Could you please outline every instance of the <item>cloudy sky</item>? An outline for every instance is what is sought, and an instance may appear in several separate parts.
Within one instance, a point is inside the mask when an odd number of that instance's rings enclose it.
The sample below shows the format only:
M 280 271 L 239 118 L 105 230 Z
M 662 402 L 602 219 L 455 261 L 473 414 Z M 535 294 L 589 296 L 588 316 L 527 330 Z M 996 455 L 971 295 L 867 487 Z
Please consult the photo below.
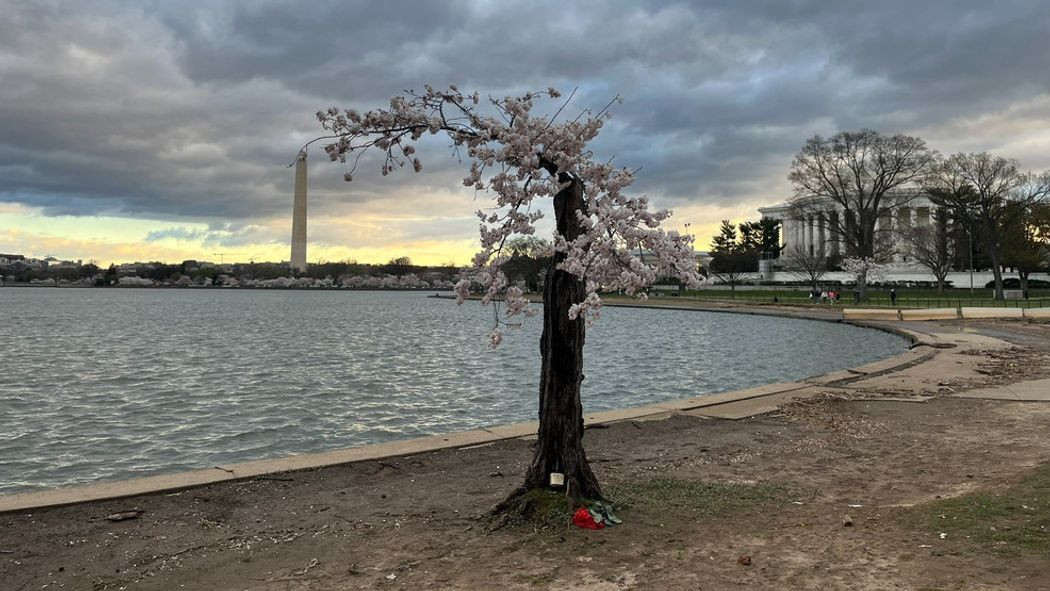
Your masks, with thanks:
M 789 197 L 788 165 L 806 137 L 862 127 L 919 135 L 940 152 L 984 150 L 1019 159 L 1026 169 L 1050 169 L 1050 1 L 836 2 L 799 0 L 675 2 L 438 0 L 293 2 L 0 0 L 0 251 L 99 261 L 205 259 L 288 260 L 293 170 L 287 168 L 299 146 L 319 133 L 314 112 L 331 105 L 364 109 L 382 105 L 401 90 L 450 84 L 496 96 L 553 86 L 566 91 L 579 87 L 573 108 L 600 107 L 618 93 L 624 100 L 594 147 L 597 155 L 640 170 L 635 189 L 676 212 L 673 225 L 691 224 L 703 249 L 720 218 L 754 219 L 756 207 Z M 310 160 L 310 260 L 381 262 L 404 254 L 421 263 L 466 262 L 476 242 L 475 195 L 460 185 L 464 166 L 450 158 L 445 142 L 430 142 L 421 151 L 425 172 L 380 177 L 378 165 L 360 169 L 352 184 L 315 149 Z

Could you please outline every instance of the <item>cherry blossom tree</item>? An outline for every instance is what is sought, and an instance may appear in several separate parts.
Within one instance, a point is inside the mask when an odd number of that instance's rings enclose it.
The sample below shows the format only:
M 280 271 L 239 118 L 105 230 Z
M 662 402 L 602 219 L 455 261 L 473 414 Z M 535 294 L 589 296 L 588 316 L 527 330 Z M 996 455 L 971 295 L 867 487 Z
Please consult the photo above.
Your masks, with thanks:
M 156 283 L 151 279 L 132 276 L 118 278 L 118 285 L 125 286 L 151 286 Z
M 866 285 L 870 283 L 885 281 L 889 267 L 885 264 L 877 261 L 871 258 L 859 257 L 849 257 L 842 260 L 840 264 L 842 271 L 852 276 L 854 284 L 860 288 L 861 285 Z M 859 295 L 856 299 L 863 301 L 863 297 Z
M 695 286 L 699 280 L 693 254 L 692 237 L 659 228 L 672 212 L 650 210 L 647 197 L 630 197 L 624 192 L 634 179 L 633 171 L 595 160 L 587 144 L 598 135 L 616 99 L 597 112 L 585 110 L 573 119 L 558 121 L 573 94 L 548 116 L 533 114 L 537 101 L 558 99 L 560 94 L 553 88 L 516 97 L 482 99 L 478 93 L 465 94 L 454 86 L 442 91 L 427 85 L 424 92 L 411 91 L 391 99 L 389 108 L 363 112 L 333 108 L 316 113 L 320 124 L 329 132 L 325 149 L 331 160 L 350 165 L 344 176 L 350 182 L 363 154 L 373 149 L 382 155 L 381 174 L 387 175 L 409 165 L 418 173 L 423 167 L 415 146 L 424 135 L 447 135 L 455 154 L 470 163 L 463 185 L 492 196 L 492 207 L 479 211 L 481 248 L 455 288 L 459 304 L 468 298 L 471 285 L 481 286 L 481 305 L 493 307 L 494 326 L 489 338 L 491 346 L 498 346 L 506 329 L 520 325 L 520 317 L 534 314 L 520 287 L 510 285 L 501 268 L 507 260 L 508 241 L 516 236 L 533 236 L 542 216 L 537 200 L 552 199 L 555 220 L 551 262 L 544 288 L 538 438 L 524 484 L 499 507 L 508 510 L 530 489 L 562 488 L 572 499 L 602 499 L 601 488 L 587 460 L 582 441 L 584 427 L 580 391 L 584 377 L 582 358 L 586 327 L 598 317 L 602 303 L 599 291 L 633 294 L 659 277 L 676 276 Z M 644 262 L 630 255 L 640 249 L 654 254 Z

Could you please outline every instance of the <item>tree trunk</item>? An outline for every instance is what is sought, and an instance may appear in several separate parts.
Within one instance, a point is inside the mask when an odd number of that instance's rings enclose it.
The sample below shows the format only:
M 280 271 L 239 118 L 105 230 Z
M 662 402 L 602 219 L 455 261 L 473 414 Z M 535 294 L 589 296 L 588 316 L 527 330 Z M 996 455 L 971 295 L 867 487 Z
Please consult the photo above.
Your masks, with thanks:
M 994 292 L 993 299 L 997 301 L 1001 301 L 1005 299 L 1003 291 L 1002 266 L 1002 247 L 1001 240 L 994 222 L 990 220 L 986 219 L 981 230 L 982 235 L 984 242 L 988 247 L 988 253 L 991 261 L 994 283 Z
M 860 217 L 859 224 L 858 251 L 857 256 L 869 264 L 874 257 L 876 249 L 876 235 L 875 228 L 878 218 L 877 208 L 873 213 L 866 215 L 862 212 L 857 212 Z M 857 277 L 857 292 L 859 302 L 864 303 L 868 302 L 868 273 L 866 267 L 864 272 Z
M 523 486 L 508 499 L 532 489 L 551 489 L 550 473 L 564 474 L 564 492 L 574 500 L 603 498 L 599 484 L 589 465 L 583 446 L 584 429 L 581 396 L 585 320 L 582 316 L 569 320 L 569 309 L 574 304 L 582 302 L 585 296 L 584 281 L 571 273 L 555 268 L 567 256 L 559 251 L 554 255 L 544 288 L 543 316 L 544 324 L 540 344 L 542 362 L 539 398 L 539 430 L 533 458 Z M 570 241 L 583 234 L 575 211 L 585 210 L 582 181 L 563 175 L 559 180 L 570 183 L 554 197 L 554 207 L 558 234 Z
M 997 247 L 993 245 L 990 249 L 990 255 L 992 264 L 994 283 L 994 300 L 1001 301 L 1005 299 L 1003 289 L 1002 269 L 1001 269 L 999 252 Z

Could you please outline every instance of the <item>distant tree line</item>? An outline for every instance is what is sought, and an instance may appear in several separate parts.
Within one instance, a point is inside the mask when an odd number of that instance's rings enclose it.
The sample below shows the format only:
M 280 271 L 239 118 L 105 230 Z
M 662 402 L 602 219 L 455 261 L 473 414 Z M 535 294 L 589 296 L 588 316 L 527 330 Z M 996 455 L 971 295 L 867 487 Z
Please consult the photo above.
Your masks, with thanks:
M 54 282 L 63 282 L 72 283 L 86 281 L 91 281 L 102 272 L 97 265 L 90 263 L 84 265 L 74 266 L 65 266 L 53 269 L 46 269 L 30 268 L 20 265 L 12 265 L 0 271 L 0 275 L 7 281 L 30 283 L 36 281 L 43 281 L 50 280 Z
M 416 265 L 406 256 L 393 258 L 383 264 L 360 263 L 353 260 L 311 263 L 305 271 L 292 271 L 286 263 L 254 262 L 219 265 L 191 260 L 175 263 L 153 261 L 124 266 L 112 265 L 105 269 L 92 264 L 50 270 L 46 269 L 11 268 L 2 272 L 6 281 L 33 283 L 77 283 L 104 286 L 119 285 L 230 286 L 287 286 L 278 280 L 292 279 L 297 281 L 296 285 L 320 285 L 327 279 L 331 286 L 380 287 L 438 286 L 446 289 L 460 277 L 462 266 L 451 261 L 438 265 Z M 510 239 L 505 250 L 508 256 L 501 267 L 511 284 L 520 285 L 524 291 L 536 292 L 541 289 L 551 262 L 551 242 L 533 236 Z
M 333 286 L 378 287 L 385 286 L 408 287 L 451 286 L 459 275 L 461 267 L 453 262 L 435 266 L 414 265 L 409 257 L 396 257 L 383 264 L 359 263 L 353 260 L 309 264 L 305 271 L 293 272 L 286 263 L 255 262 L 218 265 L 189 260 L 177 264 L 154 261 L 101 268 L 94 264 L 53 268 L 29 268 L 15 265 L 0 271 L 6 281 L 25 283 L 60 284 L 90 284 L 98 286 L 131 285 L 217 286 L 228 285 L 247 286 L 264 284 L 278 286 L 277 280 L 286 279 L 296 280 L 298 285 L 310 285 L 323 286 L 326 279 Z
M 780 221 L 768 218 L 764 218 L 758 221 L 751 221 L 734 225 L 728 220 L 722 220 L 719 232 L 713 239 L 710 253 L 712 257 L 707 271 L 734 290 L 740 282 L 758 269 L 760 259 L 774 259 L 780 256 Z

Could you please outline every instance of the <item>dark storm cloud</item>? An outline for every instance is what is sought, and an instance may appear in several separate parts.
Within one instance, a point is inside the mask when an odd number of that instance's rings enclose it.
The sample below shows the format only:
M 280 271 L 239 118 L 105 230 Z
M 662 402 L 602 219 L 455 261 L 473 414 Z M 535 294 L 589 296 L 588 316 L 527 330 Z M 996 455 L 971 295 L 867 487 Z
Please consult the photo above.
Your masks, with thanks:
M 318 133 L 311 113 L 327 105 L 375 107 L 402 89 L 451 83 L 497 95 L 529 88 L 580 86 L 577 107 L 599 107 L 618 92 L 624 99 L 594 150 L 640 172 L 637 189 L 668 205 L 784 198 L 790 157 L 809 135 L 867 126 L 891 132 L 933 127 L 952 119 L 1000 111 L 1048 91 L 1046 42 L 1050 13 L 1046 2 L 680 2 L 604 2 L 600 3 L 467 1 L 359 2 L 80 2 L 6 3 L 0 10 L 0 198 L 64 214 L 114 213 L 175 219 L 246 220 L 287 212 L 292 177 L 285 167 L 298 146 Z M 315 212 L 401 190 L 455 189 L 462 170 L 436 141 L 425 154 L 425 174 L 381 179 L 370 168 L 348 187 L 339 180 L 340 171 L 313 158 L 311 170 Z

